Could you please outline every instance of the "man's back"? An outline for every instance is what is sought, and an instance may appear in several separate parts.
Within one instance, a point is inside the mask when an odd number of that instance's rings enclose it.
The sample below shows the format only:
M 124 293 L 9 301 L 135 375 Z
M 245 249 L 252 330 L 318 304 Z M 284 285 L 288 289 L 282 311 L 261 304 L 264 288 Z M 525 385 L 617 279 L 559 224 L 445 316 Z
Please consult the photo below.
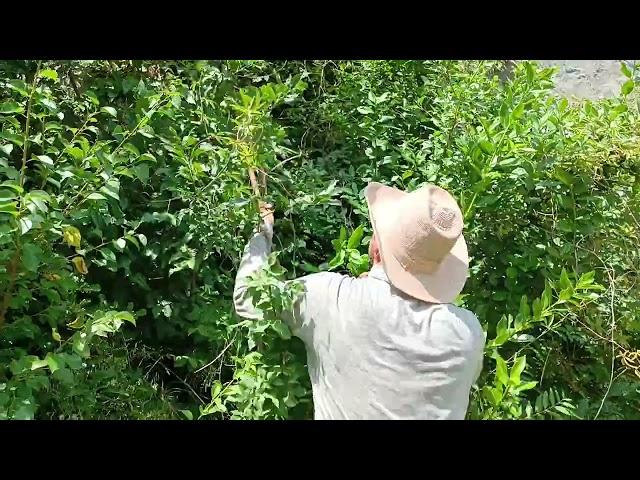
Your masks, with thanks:
M 468 405 L 470 389 L 481 371 L 485 336 L 473 313 L 450 304 L 463 289 L 469 272 L 469 257 L 462 230 L 464 221 L 462 213 L 453 197 L 440 187 L 427 185 L 408 193 L 372 181 L 365 191 L 374 233 L 369 243 L 369 256 L 374 266 L 367 277 L 358 279 L 330 272 L 317 273 L 300 278 L 305 290 L 291 310 L 282 312 L 293 333 L 305 342 L 312 385 L 316 419 L 464 419 Z M 260 318 L 263 314 L 254 307 L 248 293 L 247 278 L 265 264 L 272 246 L 273 216 L 263 204 L 261 232 L 254 235 L 247 246 L 239 267 L 234 294 L 235 311 L 243 318 Z
M 334 274 L 317 274 L 306 278 L 307 298 L 303 323 L 297 334 L 306 342 L 316 419 L 463 419 L 467 410 L 469 391 L 481 369 L 484 341 L 484 334 L 476 317 L 469 311 L 447 304 L 430 304 L 407 296 L 390 285 L 383 269 L 379 266 L 373 269 L 367 278 L 360 279 Z

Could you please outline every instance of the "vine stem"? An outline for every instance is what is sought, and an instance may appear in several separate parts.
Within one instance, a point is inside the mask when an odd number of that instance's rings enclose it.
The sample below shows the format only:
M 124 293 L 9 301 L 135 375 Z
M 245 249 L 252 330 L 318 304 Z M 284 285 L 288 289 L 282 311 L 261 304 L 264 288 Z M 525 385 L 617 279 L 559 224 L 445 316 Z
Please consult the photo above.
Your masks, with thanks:
M 615 312 L 614 308 L 615 292 L 615 278 L 612 277 L 611 272 L 607 268 L 607 274 L 611 283 L 611 301 L 610 303 L 611 319 L 611 370 L 609 383 L 606 391 L 603 397 L 599 408 L 594 418 L 595 421 L 597 419 L 602 409 L 606 399 L 609 393 L 614 379 L 615 359 L 615 343 L 614 339 L 615 323 Z
M 41 64 L 41 61 L 38 61 L 36 70 L 32 84 L 32 86 L 27 105 L 26 120 L 23 144 L 23 149 L 22 164 L 20 174 L 20 186 L 23 187 L 24 186 L 29 143 L 28 137 L 29 135 L 32 104 L 33 96 L 35 92 L 36 87 Z

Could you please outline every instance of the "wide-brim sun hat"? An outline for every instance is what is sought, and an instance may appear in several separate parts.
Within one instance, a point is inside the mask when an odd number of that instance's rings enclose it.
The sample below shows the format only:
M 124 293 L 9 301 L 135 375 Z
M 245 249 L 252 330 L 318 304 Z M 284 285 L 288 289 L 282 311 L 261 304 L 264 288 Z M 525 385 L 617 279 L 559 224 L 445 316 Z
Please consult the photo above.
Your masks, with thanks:
M 467 246 L 462 232 L 464 219 L 456 201 L 447 191 L 437 186 L 428 184 L 412 192 L 407 192 L 372 181 L 367 187 L 365 193 L 369 209 L 369 214 L 380 251 L 383 268 L 392 285 L 412 297 L 431 303 L 451 303 L 463 290 L 469 271 L 469 262 Z

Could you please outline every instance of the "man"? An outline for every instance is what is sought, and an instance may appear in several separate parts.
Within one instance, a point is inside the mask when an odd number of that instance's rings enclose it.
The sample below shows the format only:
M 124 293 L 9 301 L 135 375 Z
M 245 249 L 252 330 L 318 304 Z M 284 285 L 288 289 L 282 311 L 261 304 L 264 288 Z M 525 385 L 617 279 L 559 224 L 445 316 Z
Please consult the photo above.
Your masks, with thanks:
M 313 391 L 315 419 L 465 419 L 470 390 L 481 370 L 485 335 L 474 313 L 450 304 L 462 290 L 468 275 L 468 257 L 466 244 L 462 234 L 463 216 L 454 198 L 443 189 L 429 184 L 409 194 L 378 183 L 370 183 L 365 192 L 374 233 L 368 250 L 373 266 L 369 274 L 358 279 L 331 272 L 317 273 L 300 278 L 305 291 L 293 310 L 283 319 L 306 345 L 308 365 Z M 246 318 L 257 318 L 261 314 L 253 308 L 246 286 L 246 277 L 264 265 L 272 246 L 273 214 L 265 211 L 262 230 L 249 241 L 237 275 L 234 298 L 237 315 Z

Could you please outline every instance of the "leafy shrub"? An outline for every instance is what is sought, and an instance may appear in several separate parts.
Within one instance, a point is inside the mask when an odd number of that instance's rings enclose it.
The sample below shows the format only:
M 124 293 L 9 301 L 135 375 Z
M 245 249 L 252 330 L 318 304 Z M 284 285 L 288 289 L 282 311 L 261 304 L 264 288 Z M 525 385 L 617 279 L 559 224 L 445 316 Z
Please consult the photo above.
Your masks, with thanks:
M 488 333 L 485 368 L 472 397 L 469 418 L 638 418 L 640 395 L 638 256 L 640 181 L 637 72 L 622 67 L 627 79 L 618 98 L 573 103 L 550 95 L 553 71 L 523 61 L 508 80 L 499 80 L 501 62 L 381 61 L 348 62 L 180 61 L 2 62 L 0 68 L 0 418 L 307 418 L 313 412 L 303 346 L 277 318 L 295 294 L 281 281 L 328 268 L 356 275 L 367 269 L 366 247 L 371 235 L 363 193 L 367 181 L 380 181 L 408 190 L 430 181 L 448 188 L 462 205 L 471 257 L 471 277 L 457 303 L 475 311 Z M 231 298 L 235 273 L 244 244 L 257 222 L 258 195 L 276 205 L 275 246 L 280 252 L 250 286 L 265 318 L 245 323 L 234 317 Z M 265 172 L 267 181 L 262 192 L 251 188 L 247 172 Z

